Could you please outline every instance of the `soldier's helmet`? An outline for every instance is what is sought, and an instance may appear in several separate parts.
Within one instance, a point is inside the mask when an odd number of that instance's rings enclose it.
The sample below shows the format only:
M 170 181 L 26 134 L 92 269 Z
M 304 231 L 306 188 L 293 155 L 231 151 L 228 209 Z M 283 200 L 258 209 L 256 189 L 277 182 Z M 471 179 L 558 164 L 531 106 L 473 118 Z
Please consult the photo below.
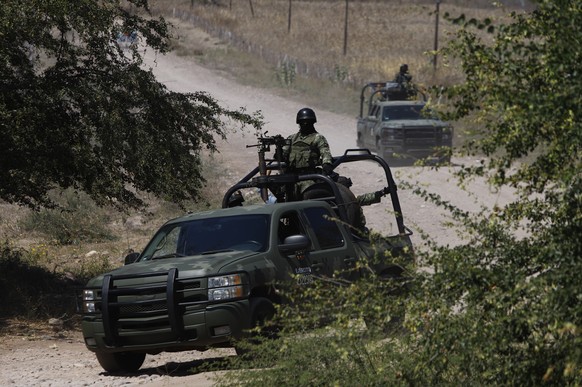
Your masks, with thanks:
M 312 109 L 308 108 L 303 108 L 298 111 L 296 121 L 297 124 L 302 123 L 300 122 L 316 123 L 317 121 L 315 113 Z
M 401 73 L 405 73 L 408 72 L 408 65 L 406 64 L 402 64 L 400 67 L 400 71 Z

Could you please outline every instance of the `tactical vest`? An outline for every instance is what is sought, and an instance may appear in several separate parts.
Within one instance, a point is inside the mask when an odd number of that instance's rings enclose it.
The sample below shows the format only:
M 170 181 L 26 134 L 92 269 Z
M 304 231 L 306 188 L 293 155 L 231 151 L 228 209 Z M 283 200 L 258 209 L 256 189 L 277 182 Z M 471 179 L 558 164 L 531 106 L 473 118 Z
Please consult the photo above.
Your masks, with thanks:
M 307 135 L 303 135 L 299 132 L 289 137 L 290 143 L 290 148 L 288 158 L 289 167 L 294 170 L 313 169 L 322 164 L 322 156 L 320 146 L 324 146 L 328 147 L 327 142 L 323 136 L 316 132 Z

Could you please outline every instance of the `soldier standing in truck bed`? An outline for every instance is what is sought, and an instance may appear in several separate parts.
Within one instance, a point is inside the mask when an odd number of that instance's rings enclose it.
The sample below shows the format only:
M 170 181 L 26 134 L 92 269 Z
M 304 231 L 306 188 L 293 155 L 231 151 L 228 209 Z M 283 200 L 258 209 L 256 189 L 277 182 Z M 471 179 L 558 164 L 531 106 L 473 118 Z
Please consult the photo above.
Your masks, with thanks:
M 381 190 L 373 192 L 361 194 L 356 197 L 357 202 L 359 207 L 359 215 L 357 223 L 351 224 L 357 229 L 363 231 L 367 231 L 366 224 L 366 219 L 362 207 L 378 203 L 380 203 L 383 196 L 386 196 L 389 192 L 388 186 Z M 350 189 L 353 184 L 350 178 L 343 176 L 339 176 L 337 179 L 337 183 L 341 184 Z
M 285 145 L 283 148 L 283 160 L 287 161 L 287 172 L 303 174 L 322 173 L 329 175 L 333 172 L 332 161 L 332 157 L 327 139 L 322 135 L 316 131 L 314 125 L 317 121 L 315 113 L 312 109 L 306 107 L 299 110 L 296 118 L 296 122 L 299 126 L 299 131 L 288 137 Z M 297 189 L 298 196 L 313 182 L 299 182 Z
M 409 73 L 407 64 L 401 64 L 399 71 L 395 76 L 393 82 L 398 83 L 400 91 L 398 99 L 407 99 L 414 96 L 416 93 L 415 89 L 412 83 L 412 75 Z
M 411 82 L 412 82 L 412 75 L 407 71 L 409 71 L 408 66 L 407 64 L 402 64 L 400 67 L 399 71 L 396 75 L 394 81 L 396 83 L 403 85 L 403 86 Z

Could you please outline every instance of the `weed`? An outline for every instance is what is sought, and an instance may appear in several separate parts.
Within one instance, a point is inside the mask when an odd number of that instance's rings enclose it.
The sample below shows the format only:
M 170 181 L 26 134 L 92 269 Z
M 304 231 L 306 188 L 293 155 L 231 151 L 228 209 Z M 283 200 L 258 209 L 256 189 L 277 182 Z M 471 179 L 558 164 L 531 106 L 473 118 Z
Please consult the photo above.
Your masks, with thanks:
M 348 67 L 344 65 L 336 64 L 334 68 L 333 74 L 331 78 L 331 81 L 335 83 L 343 83 L 349 79 L 349 71 Z
M 47 238 L 61 245 L 77 244 L 81 242 L 94 242 L 117 239 L 108 229 L 109 215 L 105 209 L 96 205 L 86 194 L 67 190 L 59 194 L 53 193 L 60 207 L 53 209 L 44 209 L 30 213 L 22 220 L 21 225 L 25 231 L 33 231 L 41 233 Z
M 286 59 L 280 63 L 277 69 L 276 76 L 277 74 L 277 79 L 281 85 L 288 88 L 292 86 L 295 81 L 296 75 L 296 64 L 290 60 Z

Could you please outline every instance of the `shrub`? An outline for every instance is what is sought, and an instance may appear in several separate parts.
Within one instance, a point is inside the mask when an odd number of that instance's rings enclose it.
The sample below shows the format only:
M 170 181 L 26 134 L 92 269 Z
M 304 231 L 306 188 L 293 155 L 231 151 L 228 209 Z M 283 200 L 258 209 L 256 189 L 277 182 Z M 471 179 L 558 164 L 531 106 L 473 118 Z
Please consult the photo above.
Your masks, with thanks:
M 292 86 L 295 81 L 296 75 L 296 65 L 293 61 L 285 60 L 279 64 L 276 74 L 277 75 L 277 79 L 281 85 L 288 88 Z
M 98 206 L 85 194 L 67 190 L 54 199 L 60 206 L 52 209 L 42 209 L 31 213 L 23 219 L 22 225 L 25 230 L 39 232 L 55 242 L 63 245 L 76 244 L 80 242 L 95 242 L 116 239 L 115 235 L 107 228 L 110 218 L 106 209 Z
M 7 318 L 16 316 L 31 319 L 59 316 L 66 314 L 71 315 L 74 311 L 74 284 L 65 278 L 62 274 L 49 272 L 44 268 L 31 264 L 31 258 L 25 250 L 14 248 L 7 243 L 3 243 L 0 247 L 0 293 L 2 297 L 0 304 L 0 317 Z

